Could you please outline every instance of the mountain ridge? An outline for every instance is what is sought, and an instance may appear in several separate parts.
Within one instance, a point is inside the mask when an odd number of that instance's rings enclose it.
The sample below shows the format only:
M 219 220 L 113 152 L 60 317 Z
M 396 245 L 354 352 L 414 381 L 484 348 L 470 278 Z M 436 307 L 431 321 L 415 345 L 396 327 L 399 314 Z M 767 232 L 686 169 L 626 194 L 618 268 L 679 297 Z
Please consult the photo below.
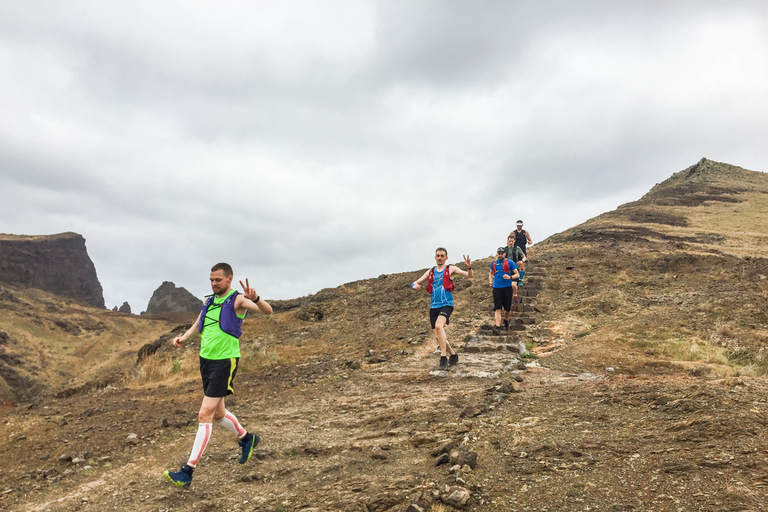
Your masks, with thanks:
M 0 504 L 14 510 L 183 510 L 193 503 L 203 510 L 329 510 L 381 512 L 465 509 L 472 511 L 543 510 L 761 510 L 768 499 L 768 473 L 765 469 L 768 358 L 763 349 L 768 338 L 768 260 L 754 238 L 768 235 L 763 219 L 768 203 L 761 176 L 730 172 L 728 165 L 705 160 L 695 172 L 680 171 L 650 195 L 584 222 L 531 247 L 522 305 L 513 312 L 517 331 L 492 335 L 491 292 L 486 278 L 490 257 L 475 261 L 475 279 L 456 278 L 455 309 L 447 332 L 460 357 L 457 367 L 440 372 L 428 318 L 429 297 L 407 287 L 423 269 L 347 283 L 301 298 L 274 302 L 275 315 L 249 317 L 243 326 L 242 357 L 235 384 L 236 394 L 226 402 L 247 429 L 263 438 L 250 465 L 238 468 L 235 438 L 216 428 L 189 491 L 176 492 L 159 475 L 188 460 L 201 396 L 195 336 L 180 350 L 168 345 L 173 332 L 184 332 L 192 318 L 154 337 L 121 380 L 98 386 L 85 383 L 67 393 L 15 408 L 1 425 L 0 451 L 6 463 L 0 477 Z M 490 361 L 518 359 L 515 365 L 474 368 L 470 364 L 478 354 Z M 51 452 L 51 439 L 61 441 L 62 454 Z M 47 306 L 41 302 L 37 320 L 46 322 Z M 36 321 L 18 311 L 18 322 Z M 495 348 L 477 339 L 497 339 Z

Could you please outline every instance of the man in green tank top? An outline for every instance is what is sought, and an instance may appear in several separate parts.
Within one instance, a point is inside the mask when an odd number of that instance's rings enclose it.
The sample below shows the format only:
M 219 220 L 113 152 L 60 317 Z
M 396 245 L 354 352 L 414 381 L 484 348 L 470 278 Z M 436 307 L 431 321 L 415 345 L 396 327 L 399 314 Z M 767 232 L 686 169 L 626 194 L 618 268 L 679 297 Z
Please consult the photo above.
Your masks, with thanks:
M 210 439 L 214 420 L 237 436 L 242 453 L 238 463 L 244 464 L 250 459 L 254 448 L 260 442 L 260 437 L 245 430 L 234 415 L 225 408 L 224 397 L 234 393 L 232 382 L 236 374 L 240 353 L 239 340 L 242 322 L 248 311 L 272 314 L 272 307 L 259 297 L 246 279 L 245 286 L 240 280 L 243 294 L 231 289 L 233 274 L 231 266 L 220 262 L 211 269 L 210 280 L 213 293 L 205 303 L 194 324 L 181 336 L 175 337 L 171 343 L 179 349 L 185 340 L 196 331 L 201 332 L 200 369 L 203 384 L 204 396 L 198 417 L 199 421 L 198 430 L 188 462 L 175 472 L 164 471 L 164 478 L 178 487 L 190 487 L 193 473 Z

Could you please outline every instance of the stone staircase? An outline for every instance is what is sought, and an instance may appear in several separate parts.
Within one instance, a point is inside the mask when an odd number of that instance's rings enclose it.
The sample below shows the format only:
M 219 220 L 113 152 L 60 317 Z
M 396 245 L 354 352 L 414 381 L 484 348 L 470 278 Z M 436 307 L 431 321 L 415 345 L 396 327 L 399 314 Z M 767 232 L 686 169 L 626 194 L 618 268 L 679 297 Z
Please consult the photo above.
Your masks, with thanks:
M 449 374 L 454 377 L 468 377 L 497 378 L 501 373 L 517 371 L 520 363 L 520 354 L 526 352 L 526 328 L 537 323 L 537 309 L 535 299 L 542 287 L 542 282 L 547 270 L 543 263 L 534 258 L 528 261 L 523 287 L 518 292 L 519 303 L 512 306 L 509 331 L 502 329 L 499 334 L 494 334 L 494 311 L 490 308 L 490 323 L 480 327 L 477 333 L 468 339 L 459 353 L 460 363 L 447 371 L 435 370 L 434 374 Z

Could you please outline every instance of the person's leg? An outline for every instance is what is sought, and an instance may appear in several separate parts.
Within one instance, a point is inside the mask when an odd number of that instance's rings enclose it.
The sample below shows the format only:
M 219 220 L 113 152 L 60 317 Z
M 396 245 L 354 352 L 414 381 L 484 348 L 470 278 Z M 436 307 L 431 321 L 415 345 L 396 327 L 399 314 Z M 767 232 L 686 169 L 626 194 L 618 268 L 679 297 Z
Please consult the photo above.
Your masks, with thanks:
M 192 468 L 195 468 L 199 462 L 208 443 L 212 432 L 212 422 L 217 411 L 224 406 L 222 397 L 207 397 L 206 395 L 203 399 L 198 416 L 198 430 L 187 465 Z
M 217 412 L 214 418 L 220 425 L 236 435 L 238 439 L 242 439 L 247 435 L 247 431 L 242 426 L 234 414 L 223 407 L 223 399 L 222 401 L 222 407 Z
M 440 347 L 441 353 L 441 357 L 445 357 L 448 355 L 452 355 L 456 353 L 451 346 L 447 339 L 447 335 L 445 330 L 445 326 L 448 320 L 445 316 L 440 315 L 436 320 L 435 329 L 435 335 L 438 341 Z
M 504 288 L 496 288 L 494 287 L 492 291 L 494 306 L 494 313 L 495 325 L 494 334 L 498 334 L 501 323 L 501 310 L 503 305 L 504 299 Z
M 504 326 L 507 331 L 509 327 L 509 319 L 511 315 L 511 309 L 513 300 L 513 296 L 512 292 L 514 287 L 509 287 L 504 289 L 504 295 L 502 303 L 503 308 L 504 312 L 503 311 Z

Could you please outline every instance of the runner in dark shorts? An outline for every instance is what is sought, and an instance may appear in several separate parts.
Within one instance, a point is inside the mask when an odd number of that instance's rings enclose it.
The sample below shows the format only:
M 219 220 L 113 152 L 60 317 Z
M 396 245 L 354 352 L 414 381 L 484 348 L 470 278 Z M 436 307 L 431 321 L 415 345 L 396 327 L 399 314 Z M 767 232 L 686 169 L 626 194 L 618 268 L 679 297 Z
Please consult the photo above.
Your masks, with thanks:
M 201 335 L 199 359 L 204 395 L 198 415 L 198 428 L 188 461 L 177 471 L 165 471 L 163 475 L 165 479 L 180 488 L 190 487 L 194 472 L 212 435 L 214 421 L 237 436 L 241 451 L 240 464 L 244 464 L 250 460 L 255 446 L 261 441 L 259 436 L 246 430 L 231 411 L 226 409 L 225 398 L 234 392 L 232 384 L 235 377 L 240 356 L 239 338 L 242 334 L 242 323 L 248 311 L 267 315 L 272 313 L 272 307 L 257 295 L 246 279 L 245 285 L 240 281 L 244 293 L 231 289 L 233 274 L 231 266 L 220 262 L 211 269 L 210 279 L 212 294 L 204 304 L 195 322 L 183 335 L 173 338 L 172 343 L 178 349 L 191 336 L 197 332 Z
M 453 288 L 452 277 L 457 275 L 472 278 L 473 272 L 471 267 L 472 263 L 468 255 L 463 257 L 467 270 L 463 270 L 456 266 L 447 264 L 447 250 L 441 247 L 435 251 L 436 266 L 428 270 L 417 280 L 410 285 L 412 289 L 419 290 L 423 282 L 427 281 L 427 290 L 431 293 L 430 310 L 430 322 L 436 339 L 440 348 L 441 356 L 439 366 L 441 370 L 458 363 L 458 356 L 453 349 L 447 339 L 445 327 L 448 323 L 454 304 L 452 292 Z
M 518 285 L 523 287 L 523 278 L 525 274 L 525 269 L 527 258 L 527 244 L 532 244 L 531 238 L 528 232 L 523 229 L 523 220 L 516 220 L 516 229 L 509 234 L 507 245 L 512 247 L 513 256 L 509 256 L 516 262 L 519 269 L 519 275 Z M 510 239 L 512 239 L 512 243 L 510 243 Z
M 519 275 L 516 265 L 506 257 L 507 247 L 499 247 L 497 250 L 497 258 L 491 262 L 489 270 L 489 284 L 493 290 L 495 325 L 493 331 L 495 335 L 500 333 L 502 318 L 502 309 L 504 310 L 503 317 L 505 331 L 509 329 L 509 320 L 511 316 L 511 310 L 512 302 L 516 301 L 515 286 L 515 281 Z

